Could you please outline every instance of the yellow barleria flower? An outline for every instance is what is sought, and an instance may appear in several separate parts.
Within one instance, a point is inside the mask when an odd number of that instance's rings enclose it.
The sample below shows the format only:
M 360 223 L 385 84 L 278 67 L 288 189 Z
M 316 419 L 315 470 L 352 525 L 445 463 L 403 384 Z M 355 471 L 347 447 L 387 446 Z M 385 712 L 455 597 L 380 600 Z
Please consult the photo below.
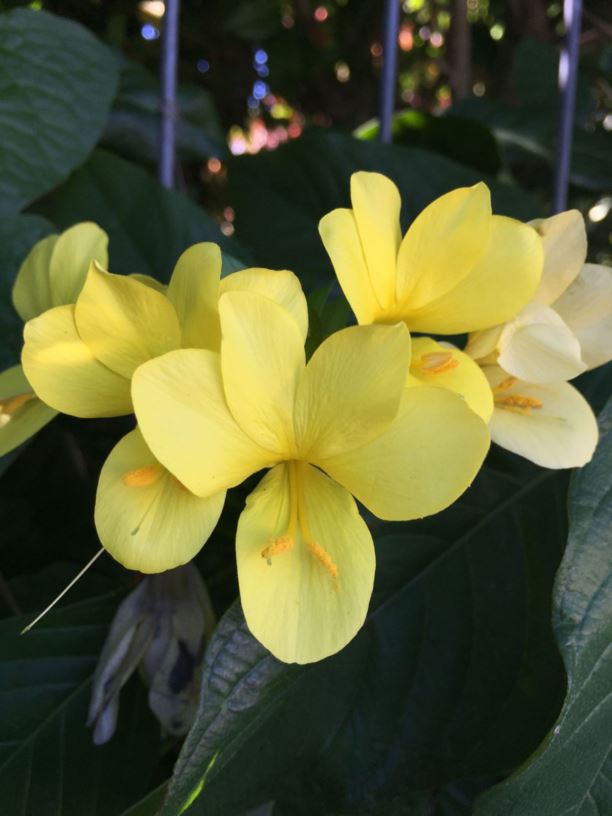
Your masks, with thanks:
M 456 396 L 441 388 L 404 388 L 410 357 L 410 336 L 404 325 L 350 327 L 329 337 L 305 364 L 303 329 L 284 308 L 258 293 L 233 291 L 222 295 L 219 305 L 222 335 L 221 355 L 205 350 L 175 350 L 140 367 L 134 375 L 132 392 L 140 429 L 159 461 L 196 495 L 205 496 L 236 485 L 264 467 L 271 468 L 248 499 L 238 525 L 236 547 L 241 598 L 248 625 L 255 636 L 282 661 L 304 663 L 318 660 L 341 649 L 362 626 L 370 598 L 375 570 L 373 541 L 352 496 L 381 518 L 395 520 L 422 517 L 448 506 L 469 484 L 485 456 L 489 439 L 484 423 Z
M 402 238 L 400 228 L 400 194 L 393 182 L 379 173 L 359 172 L 351 176 L 351 209 L 335 209 L 321 220 L 319 230 L 341 286 L 360 324 L 404 321 L 410 330 L 425 333 L 453 334 L 491 327 L 510 319 L 531 299 L 540 281 L 543 259 L 541 240 L 533 228 L 509 218 L 492 214 L 489 190 L 483 182 L 469 188 L 460 188 L 440 197 L 422 211 Z
M 94 223 L 84 222 L 70 228 L 59 235 L 51 235 L 36 243 L 21 265 L 12 290 L 13 305 L 21 318 L 26 322 L 57 305 L 74 303 L 82 287 L 91 260 L 95 259 L 105 265 L 108 260 L 108 235 Z M 20 366 L 15 366 L 0 373 L 0 456 L 9 452 L 36 433 L 57 415 L 57 411 L 45 404 L 35 395 Z
M 305 328 L 307 315 L 295 301 L 295 291 L 301 288 L 295 276 L 288 271 L 246 270 L 234 273 L 220 283 L 221 255 L 218 246 L 206 242 L 187 249 L 178 260 L 167 288 L 146 276 L 124 276 L 108 273 L 98 264 L 92 264 L 75 304 L 52 308 L 26 324 L 22 360 L 25 371 L 37 395 L 56 410 L 85 419 L 132 414 L 131 379 L 138 367 L 152 358 L 181 347 L 218 349 L 220 341 L 218 302 L 220 290 L 236 288 L 263 291 L 279 301 Z M 205 499 L 192 494 L 157 462 L 137 431 L 124 436 L 111 452 L 101 472 L 96 503 L 95 519 L 100 540 L 107 550 L 127 567 L 145 572 L 160 572 L 191 560 L 213 531 L 224 503 L 225 491 L 221 489 Z

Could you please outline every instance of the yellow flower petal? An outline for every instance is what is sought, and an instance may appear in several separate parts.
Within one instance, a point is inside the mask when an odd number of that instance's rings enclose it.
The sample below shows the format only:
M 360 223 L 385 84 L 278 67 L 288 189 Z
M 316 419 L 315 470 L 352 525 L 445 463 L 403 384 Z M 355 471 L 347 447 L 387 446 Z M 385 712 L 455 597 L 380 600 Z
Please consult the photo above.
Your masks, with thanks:
M 424 305 L 421 309 L 406 312 L 405 318 L 411 331 L 451 334 L 489 328 L 511 319 L 532 297 L 539 283 L 543 260 L 543 253 L 541 241 L 534 229 L 517 221 L 501 216 L 492 216 L 490 220 L 489 241 L 485 251 L 468 274 L 443 296 Z M 450 264 L 450 256 L 444 262 Z
M 146 573 L 157 573 L 185 564 L 193 558 L 208 539 L 215 527 L 223 507 L 225 492 L 220 492 L 208 498 L 199 498 L 186 489 L 178 480 L 159 464 L 136 429 L 121 439 L 111 452 L 101 471 L 97 492 L 95 512 L 95 523 L 102 544 L 113 557 L 127 568 Z
M 209 496 L 236 485 L 253 473 L 278 461 L 274 455 L 256 445 L 239 426 L 228 408 L 223 389 L 220 366 L 219 355 L 207 350 L 187 350 L 174 351 L 146 363 L 135 371 L 132 383 L 132 395 L 140 430 L 157 459 L 189 489 L 198 496 Z
M 373 542 L 367 526 L 359 516 L 354 500 L 346 491 L 319 471 L 305 464 L 290 463 L 277 466 L 267 474 L 247 500 L 247 505 L 239 519 L 236 543 L 241 600 L 247 623 L 254 636 L 278 658 L 286 662 L 308 663 L 319 660 L 340 650 L 352 639 L 364 622 L 372 590 L 375 567 Z M 302 508 L 310 543 L 298 525 L 292 546 L 266 560 L 261 553 L 275 539 L 284 535 L 290 522 L 291 497 L 289 471 L 291 467 L 298 468 L 298 486 L 302 496 Z
M 49 278 L 53 304 L 55 306 L 75 303 L 84 285 L 91 262 L 96 261 L 104 267 L 108 266 L 108 235 L 99 226 L 92 222 L 84 222 L 75 225 L 60 234 L 52 252 L 49 269 Z
M 395 305 L 396 295 L 396 260 L 401 241 L 400 218 L 401 199 L 397 187 L 390 179 L 378 173 L 366 172 L 356 172 L 351 177 L 351 203 L 371 284 L 383 309 L 388 309 Z
M 167 286 L 151 276 L 140 273 L 131 273 L 129 277 L 163 294 L 167 293 Z
M 397 300 L 401 307 L 411 311 L 419 309 L 447 294 L 466 278 L 480 259 L 486 247 L 491 224 L 491 207 L 489 190 L 482 182 L 469 188 L 458 188 L 435 200 L 418 215 L 406 234 L 399 249 L 397 261 Z
M 374 322 L 381 311 L 366 264 L 355 219 L 352 211 L 348 209 L 336 209 L 324 216 L 319 223 L 319 232 L 325 248 L 330 258 L 340 285 L 359 323 L 366 324 Z
M 120 375 L 129 378 L 137 367 L 147 360 L 179 347 L 181 340 L 181 332 L 176 312 L 168 299 L 157 291 L 131 278 L 106 272 L 95 263 L 90 268 L 86 282 L 75 306 L 75 319 L 79 334 L 97 360 Z
M 12 298 L 15 309 L 21 318 L 26 321 L 38 316 L 54 305 L 51 290 L 49 276 L 49 268 L 54 247 L 58 240 L 59 235 L 50 235 L 35 244 L 20 266 L 12 291 Z
M 486 360 L 492 356 L 497 359 L 497 346 L 504 327 L 503 324 L 490 329 L 486 329 L 470 333 L 468 336 L 468 341 L 464 350 L 472 359 L 479 361 Z
M 0 457 L 17 447 L 47 424 L 56 416 L 57 412 L 40 401 L 34 394 L 30 385 L 25 377 L 21 366 L 15 366 L 0 373 Z
M 217 308 L 222 260 L 219 247 L 215 243 L 206 242 L 193 245 L 181 255 L 174 269 L 167 291 L 168 299 L 174 304 L 182 330 L 182 346 L 186 348 L 205 348 L 218 351 L 220 342 L 220 328 Z
M 293 272 L 286 270 L 271 270 L 263 268 L 249 268 L 229 274 L 221 280 L 220 289 L 220 294 L 235 291 L 252 291 L 265 296 L 276 302 L 292 315 L 299 328 L 304 341 L 308 331 L 308 312 L 306 300 L 299 280 Z
M 345 487 L 375 515 L 388 520 L 407 520 L 427 516 L 446 508 L 462 494 L 477 474 L 489 447 L 489 433 L 486 425 L 456 394 L 441 388 L 405 388 L 398 416 L 387 431 L 362 447 L 325 459 L 319 459 L 314 462 Z
M 256 444 L 285 458 L 289 458 L 295 447 L 293 428 L 293 415 L 296 387 L 305 364 L 303 339 L 296 322 L 281 306 L 263 295 L 248 291 L 224 293 L 219 302 L 222 332 L 221 359 L 224 389 L 228 405 L 237 422 Z
M 392 326 L 374 325 L 349 327 L 333 334 L 322 343 L 310 359 L 298 387 L 295 412 L 295 431 L 301 458 L 331 456 L 365 443 L 385 430 L 397 413 L 410 362 L 410 336 L 403 323 Z
M 480 367 L 467 355 L 449 344 L 441 344 L 430 338 L 420 337 L 412 339 L 412 356 L 410 372 L 420 385 L 446 388 L 460 395 L 466 402 L 468 406 L 486 422 L 490 419 L 493 409 L 493 399 L 490 386 Z
M 498 363 L 508 373 L 528 382 L 557 382 L 571 379 L 586 370 L 586 364 L 582 361 L 580 345 L 576 337 L 558 314 L 552 308 L 535 304 L 528 304 L 516 318 L 505 326 L 500 336 L 498 347 L 499 351 Z
M 25 343 L 22 354 L 23 371 L 37 396 L 57 411 L 84 418 L 117 416 L 132 413 L 129 381 L 111 370 L 97 360 L 77 332 L 74 316 L 75 307 L 70 304 L 54 308 L 28 322 L 23 330 Z
M 580 344 L 582 358 L 589 369 L 602 365 L 612 359 L 612 268 L 601 265 L 585 264 L 580 274 L 560 298 L 554 304 L 554 309 L 566 323 L 577 338 Z
M 553 216 L 547 219 L 538 219 L 530 222 L 542 238 L 544 253 L 544 264 L 541 281 L 534 297 L 535 302 L 544 305 L 551 305 L 567 288 L 578 275 L 585 261 L 587 250 L 587 239 L 583 216 L 576 210 L 570 210 Z
M 574 387 L 567 383 L 532 384 L 520 381 L 510 376 L 497 365 L 483 369 L 494 391 L 495 409 L 490 425 L 492 438 L 495 443 L 543 467 L 558 469 L 582 466 L 591 459 L 598 440 L 598 431 L 596 419 L 588 403 Z

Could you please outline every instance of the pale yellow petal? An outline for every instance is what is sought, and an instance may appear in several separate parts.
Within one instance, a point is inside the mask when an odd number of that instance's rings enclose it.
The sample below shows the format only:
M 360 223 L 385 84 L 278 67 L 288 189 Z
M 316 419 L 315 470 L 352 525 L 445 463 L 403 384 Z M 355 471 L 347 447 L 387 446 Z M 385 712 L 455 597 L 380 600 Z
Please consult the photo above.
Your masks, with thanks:
M 75 303 L 84 285 L 90 265 L 94 260 L 106 269 L 108 265 L 108 235 L 94 222 L 84 222 L 75 225 L 61 233 L 53 249 L 49 269 L 49 278 L 53 305 L 57 306 Z
M 166 294 L 168 289 L 167 285 L 163 283 L 151 276 L 140 273 L 131 273 L 129 277 L 163 294 Z
M 412 357 L 410 370 L 413 378 L 421 385 L 445 388 L 454 392 L 461 396 L 470 408 L 486 422 L 490 419 L 493 409 L 493 399 L 491 389 L 479 365 L 467 355 L 449 344 L 439 343 L 429 337 L 412 338 Z
M 581 355 L 588 369 L 602 365 L 612 359 L 612 268 L 600 265 L 586 264 L 582 269 L 579 275 L 561 297 L 554 303 L 553 307 L 575 335 L 580 343 Z
M 565 382 L 541 384 L 526 383 L 511 377 L 499 367 L 494 366 L 483 369 L 494 391 L 495 408 L 490 425 L 493 442 L 543 467 L 556 469 L 582 466 L 591 459 L 598 440 L 598 431 L 596 419 L 588 403 L 573 386 Z
M 339 283 L 359 323 L 366 324 L 374 322 L 381 313 L 381 306 L 376 296 L 365 260 L 353 212 L 348 209 L 336 209 L 324 216 L 319 223 L 319 232 L 325 248 L 330 258 Z
M 489 328 L 513 318 L 532 297 L 539 283 L 543 260 L 543 253 L 541 240 L 533 228 L 512 219 L 494 215 L 490 220 L 489 242 L 484 253 L 468 274 L 442 297 L 429 303 L 419 310 L 407 311 L 405 315 L 409 328 L 413 331 L 447 334 L 461 333 Z
M 490 193 L 485 184 L 479 183 L 469 188 L 458 188 L 438 198 L 422 211 L 411 225 L 400 246 L 397 262 L 397 300 L 401 307 L 411 311 L 422 308 L 453 290 L 474 268 L 485 251 L 491 226 L 491 210 Z
M 17 447 L 47 424 L 56 416 L 57 412 L 40 401 L 34 394 L 30 385 L 25 377 L 21 366 L 15 366 L 0 373 L 0 457 Z
M 79 334 L 97 360 L 128 379 L 138 366 L 149 359 L 180 347 L 181 335 L 177 314 L 169 300 L 159 292 L 129 277 L 108 273 L 94 263 L 90 268 L 85 285 L 78 299 L 75 310 L 75 319 Z
M 254 636 L 278 658 L 286 662 L 308 663 L 322 659 L 340 650 L 353 638 L 364 622 L 372 590 L 375 567 L 373 542 L 367 526 L 360 517 L 352 497 L 342 488 L 319 471 L 305 464 L 299 464 L 299 488 L 302 494 L 302 509 L 311 542 L 298 526 L 292 547 L 267 559 L 261 554 L 271 541 L 285 534 L 289 522 L 291 501 L 289 470 L 295 463 L 279 465 L 267 474 L 247 500 L 247 505 L 239 519 L 236 543 L 241 600 L 247 623 Z
M 125 567 L 145 573 L 158 573 L 187 563 L 195 556 L 209 538 L 216 525 L 224 503 L 225 491 L 220 492 L 208 498 L 199 498 L 188 490 L 157 461 L 136 429 L 122 438 L 112 450 L 101 470 L 96 497 L 95 521 L 100 541 L 108 552 Z
M 198 496 L 209 496 L 236 485 L 255 472 L 278 461 L 271 452 L 263 450 L 252 441 L 239 426 L 228 408 L 223 389 L 219 355 L 208 350 L 194 350 L 188 349 L 171 352 L 144 364 L 135 371 L 132 383 L 132 394 L 139 427 L 148 445 L 158 460 L 190 490 Z
M 236 421 L 255 443 L 288 459 L 295 448 L 293 421 L 295 395 L 298 381 L 305 364 L 304 341 L 296 321 L 283 307 L 266 297 L 251 291 L 235 291 L 224 294 L 218 303 L 222 330 L 221 359 L 224 390 L 229 407 Z
M 489 448 L 489 434 L 487 426 L 458 395 L 448 390 L 423 386 L 419 388 L 405 388 L 398 416 L 387 431 L 364 446 L 328 459 L 321 459 L 314 462 L 345 487 L 375 515 L 388 520 L 408 520 L 422 517 L 438 512 L 453 503 L 468 487 L 476 475 Z
M 352 174 L 350 184 L 353 213 L 372 287 L 383 310 L 389 309 L 395 304 L 396 286 L 396 264 L 399 247 L 401 242 L 400 217 L 401 200 L 399 192 L 395 184 L 382 174 L 362 171 Z
M 550 307 L 530 303 L 517 317 L 503 328 L 498 345 L 498 364 L 506 371 L 514 376 L 529 382 L 557 382 L 571 379 L 586 370 L 586 365 L 582 359 L 580 345 L 576 337 L 558 314 Z
M 20 266 L 12 291 L 12 300 L 17 312 L 23 320 L 27 321 L 41 314 L 54 305 L 52 297 L 49 275 L 49 270 L 52 253 L 59 236 L 55 235 L 50 235 L 35 244 Z
M 307 303 L 299 280 L 293 272 L 286 270 L 271 270 L 263 268 L 249 268 L 229 274 L 221 280 L 220 289 L 220 294 L 235 291 L 252 291 L 265 296 L 276 302 L 292 315 L 297 323 L 304 341 L 308 331 L 308 312 Z
M 302 458 L 330 456 L 363 444 L 386 429 L 397 413 L 410 362 L 410 336 L 403 323 L 392 326 L 374 325 L 349 327 L 333 334 L 322 343 L 311 357 L 298 387 L 295 415 L 295 428 L 298 446 Z
M 567 288 L 578 275 L 585 261 L 587 250 L 587 239 L 583 215 L 578 210 L 570 210 L 545 219 L 538 219 L 530 222 L 542 238 L 544 253 L 544 264 L 541 281 L 534 297 L 535 302 L 544 305 L 551 305 Z
M 215 243 L 203 242 L 192 246 L 181 254 L 174 269 L 167 291 L 168 299 L 173 303 L 179 319 L 182 335 L 182 346 L 186 348 L 205 348 L 218 351 L 220 342 L 220 331 L 218 311 L 219 285 L 222 261 L 219 247 Z
M 504 325 L 502 324 L 490 329 L 486 329 L 470 333 L 464 350 L 472 359 L 480 361 L 486 360 L 492 356 L 497 357 L 497 347 Z
M 30 321 L 24 327 L 25 343 L 22 354 L 22 362 L 25 374 L 37 396 L 55 410 L 82 418 L 117 416 L 132 413 L 129 381 L 100 363 L 81 339 L 77 331 L 74 316 L 74 305 L 57 306 Z

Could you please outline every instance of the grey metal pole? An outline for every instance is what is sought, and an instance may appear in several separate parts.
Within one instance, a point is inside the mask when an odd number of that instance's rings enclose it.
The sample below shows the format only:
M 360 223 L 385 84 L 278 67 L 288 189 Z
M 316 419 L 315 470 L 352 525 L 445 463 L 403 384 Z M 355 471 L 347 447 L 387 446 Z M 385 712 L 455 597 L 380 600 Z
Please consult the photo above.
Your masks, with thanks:
M 556 152 L 552 213 L 557 213 L 567 209 L 568 190 L 571 160 L 573 129 L 575 114 L 582 8 L 582 0 L 564 0 L 564 19 L 566 30 L 566 38 L 561 52 L 559 66 L 559 86 L 561 93 L 561 111 Z
M 398 39 L 401 4 L 400 0 L 386 0 L 383 39 L 383 58 L 380 93 L 380 141 L 384 143 L 392 143 L 392 117 L 394 112 L 397 68 Z
M 180 4 L 180 0 L 166 0 L 162 32 L 161 63 L 161 132 L 158 177 L 161 184 L 167 188 L 172 188 L 174 184 L 174 175 L 176 146 L 176 117 L 177 113 L 176 94 L 178 51 L 178 27 Z

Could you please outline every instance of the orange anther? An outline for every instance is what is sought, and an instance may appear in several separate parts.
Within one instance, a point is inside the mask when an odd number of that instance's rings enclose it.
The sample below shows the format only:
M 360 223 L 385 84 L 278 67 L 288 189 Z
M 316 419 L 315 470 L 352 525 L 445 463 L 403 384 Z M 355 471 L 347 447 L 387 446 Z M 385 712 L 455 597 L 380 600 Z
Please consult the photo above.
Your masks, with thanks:
M 423 373 L 428 374 L 436 374 L 455 369 L 459 365 L 459 361 L 453 357 L 453 351 L 447 351 L 431 352 L 423 355 L 420 359 L 418 366 Z
M 329 554 L 323 547 L 316 542 L 310 541 L 308 543 L 308 549 L 313 555 L 335 579 L 338 575 L 338 568 Z
M 160 465 L 147 465 L 125 472 L 122 477 L 122 480 L 125 485 L 131 487 L 143 487 L 151 485 L 161 476 L 162 470 Z

